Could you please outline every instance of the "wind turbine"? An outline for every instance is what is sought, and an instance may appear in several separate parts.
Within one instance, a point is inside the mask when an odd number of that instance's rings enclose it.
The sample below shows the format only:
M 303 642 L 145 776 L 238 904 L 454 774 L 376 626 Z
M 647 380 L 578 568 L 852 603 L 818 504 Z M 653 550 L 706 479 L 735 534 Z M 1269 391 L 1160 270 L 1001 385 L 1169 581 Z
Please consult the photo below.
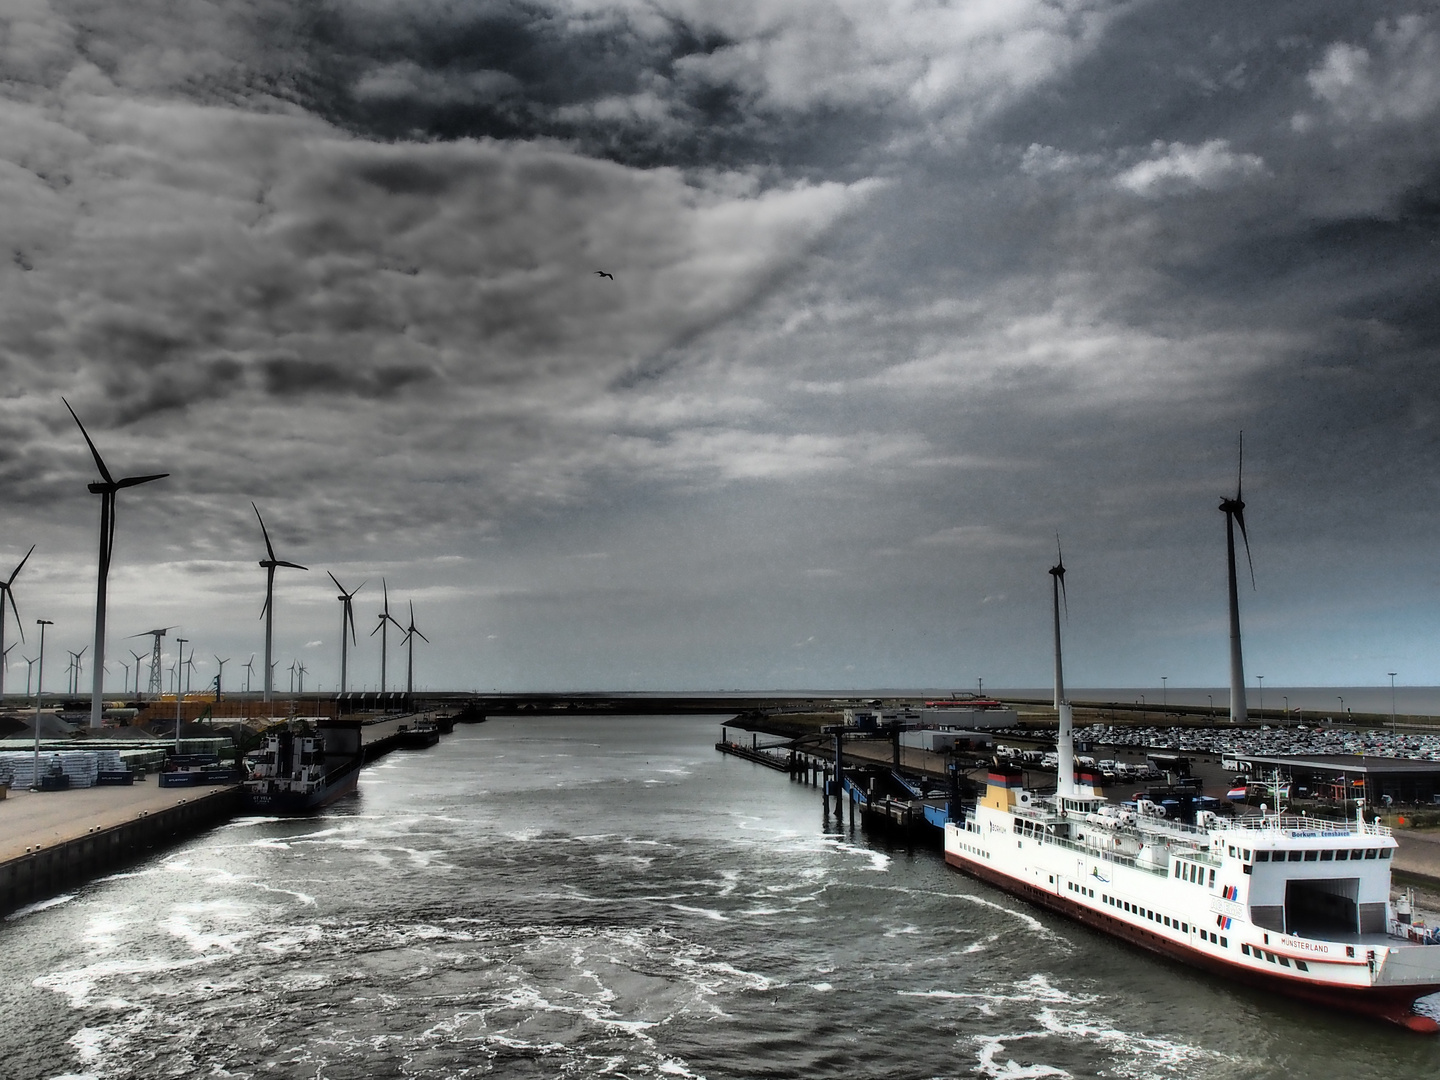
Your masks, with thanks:
M 4 648 L 5 602 L 7 598 L 15 617 L 22 642 L 24 641 L 23 626 L 13 594 L 12 586 L 15 579 L 33 552 L 35 545 L 32 546 L 7 580 L 0 581 L 0 652 L 7 654 L 9 650 Z M 4 667 L 0 664 L 0 697 L 4 696 Z
M 294 696 L 295 690 L 296 677 L 299 669 L 299 660 L 292 660 L 292 664 L 289 669 L 291 678 L 290 681 L 290 694 Z
M 147 655 L 144 653 L 138 653 L 132 650 L 129 652 L 135 661 L 134 675 L 135 691 L 138 700 L 140 694 L 139 684 L 140 674 L 140 662 Z
M 272 681 L 273 601 L 273 586 L 276 567 L 282 566 L 303 570 L 309 569 L 296 563 L 276 559 L 268 534 L 258 508 L 252 501 L 252 506 L 260 523 L 267 550 L 267 558 L 260 561 L 259 565 L 267 570 L 266 600 L 261 615 L 266 619 L 265 644 L 265 674 L 264 701 L 269 705 L 272 695 Z
M 255 654 L 252 654 L 250 658 L 244 666 L 247 674 L 245 690 L 246 694 L 250 693 Z
M 410 601 L 410 621 L 402 643 L 408 643 L 409 647 L 407 667 L 407 697 L 413 694 L 413 638 L 418 636 L 429 644 L 429 639 L 424 636 L 415 625 L 414 618 L 413 601 Z
M 182 666 L 185 673 L 185 694 L 189 695 L 191 691 L 191 677 L 195 666 L 193 644 L 189 658 L 182 661 Z
M 229 662 L 230 658 L 222 659 L 215 655 L 217 661 L 218 669 L 216 680 L 216 702 L 218 703 L 221 699 L 222 690 L 223 670 L 225 664 Z
M 301 661 L 298 668 L 298 692 L 302 697 L 304 693 L 304 678 L 307 673 L 307 668 Z
M 1243 722 L 1247 719 L 1247 712 L 1239 611 L 1235 551 L 1235 526 L 1238 525 L 1244 543 L 1252 581 L 1252 590 L 1255 586 L 1253 568 L 1243 514 L 1245 506 L 1242 496 L 1243 466 L 1243 431 L 1240 436 L 1236 494 L 1233 499 L 1223 498 L 1218 509 L 1226 515 L 1228 588 L 1230 636 L 1230 718 L 1232 723 Z
M 1063 602 L 1068 619 L 1068 599 L 1065 592 L 1064 578 L 1066 573 L 1059 537 L 1057 532 L 1057 564 L 1048 571 L 1052 578 L 1054 655 L 1054 704 L 1058 715 L 1059 729 L 1057 735 L 1057 792 L 1061 797 L 1078 793 L 1074 776 L 1073 713 L 1064 690 L 1061 638 L 1061 611 Z
M 82 660 L 84 651 L 88 651 L 89 646 L 85 646 L 78 652 L 70 651 L 71 665 L 66 671 L 72 672 L 70 694 L 78 694 L 83 668 Z
M 338 598 L 342 605 L 341 648 L 340 695 L 344 694 L 347 688 L 348 648 L 351 641 L 358 645 L 355 633 L 352 599 L 364 586 L 364 582 L 352 592 L 347 592 L 332 572 L 326 571 L 342 594 Z M 349 631 L 349 640 L 346 636 L 347 623 Z
M 148 693 L 158 699 L 163 692 L 162 675 L 162 655 L 161 640 L 173 626 L 169 626 L 135 634 L 131 638 L 151 636 L 154 640 L 151 655 L 150 673 L 148 683 Z M 137 673 L 137 696 L 139 695 Z
M 102 727 L 103 695 L 103 667 L 105 644 L 105 624 L 108 575 L 114 540 L 116 496 L 120 489 L 132 487 L 166 477 L 168 473 L 126 477 L 117 481 L 111 475 L 84 426 L 68 403 L 62 398 L 68 410 L 80 428 L 103 480 L 88 484 L 88 491 L 103 497 L 99 535 L 99 554 L 97 588 L 94 671 L 90 725 L 93 729 Z
M 382 578 L 383 605 L 382 612 L 378 615 L 379 623 L 371 633 L 372 637 L 378 630 L 382 637 L 382 665 L 380 685 L 380 695 L 386 694 L 387 686 L 388 624 L 395 624 L 403 633 L 404 629 L 388 611 L 388 587 L 384 578 Z
M 31 676 L 35 664 L 38 660 L 21 656 L 27 663 L 27 685 L 26 696 L 29 697 L 31 692 Z

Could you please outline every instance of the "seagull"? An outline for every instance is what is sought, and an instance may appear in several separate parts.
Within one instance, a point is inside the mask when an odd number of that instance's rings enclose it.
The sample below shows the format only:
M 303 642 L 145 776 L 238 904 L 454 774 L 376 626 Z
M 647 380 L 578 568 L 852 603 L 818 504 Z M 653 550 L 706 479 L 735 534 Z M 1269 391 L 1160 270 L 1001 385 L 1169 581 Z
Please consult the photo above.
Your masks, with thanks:
M 597 275 L 607 279 L 614 280 L 613 274 L 598 269 L 594 272 Z

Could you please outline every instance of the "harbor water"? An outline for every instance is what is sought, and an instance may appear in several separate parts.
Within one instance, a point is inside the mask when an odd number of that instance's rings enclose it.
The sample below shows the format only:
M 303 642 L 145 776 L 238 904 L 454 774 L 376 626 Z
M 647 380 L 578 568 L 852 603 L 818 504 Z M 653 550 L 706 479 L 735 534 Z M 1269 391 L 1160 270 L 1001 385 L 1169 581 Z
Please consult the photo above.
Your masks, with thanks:
M 116 1077 L 768 1077 L 1342 1077 L 1396 1080 L 1440 1075 L 1440 1040 L 1282 1000 L 1160 960 L 1025 905 L 947 868 L 936 851 L 893 846 L 825 820 L 817 790 L 714 750 L 718 719 L 495 720 L 458 731 L 432 752 L 392 755 L 363 773 L 358 794 L 307 820 L 243 819 L 0 922 L 0 1077 Z

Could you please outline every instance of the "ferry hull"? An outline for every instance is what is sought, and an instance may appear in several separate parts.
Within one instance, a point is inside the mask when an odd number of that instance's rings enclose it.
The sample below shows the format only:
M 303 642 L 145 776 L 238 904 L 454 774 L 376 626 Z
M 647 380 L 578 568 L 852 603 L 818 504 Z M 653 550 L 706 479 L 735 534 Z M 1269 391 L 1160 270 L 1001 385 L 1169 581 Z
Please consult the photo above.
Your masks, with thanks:
M 1413 1012 L 1414 1001 L 1440 991 L 1440 984 L 1398 987 L 1344 987 L 1276 977 L 1262 968 L 1230 963 L 1186 946 L 1069 899 L 1015 879 L 988 866 L 946 850 L 945 859 L 952 867 L 1025 901 L 1056 912 L 1068 918 L 1156 954 L 1231 979 L 1240 979 L 1257 988 L 1336 1009 L 1386 1020 L 1424 1034 L 1440 1034 L 1440 1022 Z

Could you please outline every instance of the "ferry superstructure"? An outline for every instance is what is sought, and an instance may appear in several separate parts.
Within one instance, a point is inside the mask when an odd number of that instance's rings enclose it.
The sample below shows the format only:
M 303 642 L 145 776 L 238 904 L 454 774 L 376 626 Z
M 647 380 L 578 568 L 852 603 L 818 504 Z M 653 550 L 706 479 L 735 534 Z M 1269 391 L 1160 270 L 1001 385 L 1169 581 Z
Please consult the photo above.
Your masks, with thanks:
M 1440 991 L 1440 935 L 1411 923 L 1409 913 L 1392 911 L 1390 867 L 1397 844 L 1387 827 L 1362 819 L 1332 821 L 1270 813 L 1230 819 L 1202 810 L 1193 824 L 1167 818 L 1159 805 L 1140 799 L 1133 810 L 1120 807 L 1078 784 L 1074 794 L 1042 794 L 1025 789 L 1019 769 L 993 768 L 983 798 L 945 828 L 945 861 L 1010 893 L 1162 955 L 1291 996 L 1394 1021 L 1421 1032 L 1438 1032 L 1440 1023 L 1413 1010 L 1417 999 Z

